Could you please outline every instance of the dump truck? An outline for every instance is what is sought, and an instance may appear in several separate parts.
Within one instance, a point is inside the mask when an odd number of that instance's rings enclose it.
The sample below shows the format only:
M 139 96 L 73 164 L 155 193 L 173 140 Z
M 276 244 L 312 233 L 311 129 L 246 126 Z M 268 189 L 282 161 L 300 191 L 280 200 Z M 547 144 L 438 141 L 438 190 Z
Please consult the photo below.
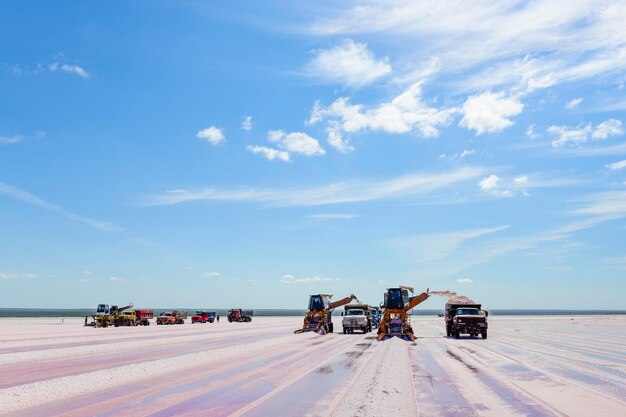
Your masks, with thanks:
M 251 322 L 253 315 L 253 310 L 244 310 L 237 308 L 239 309 L 230 309 L 227 316 L 228 322 Z
M 302 328 L 294 331 L 296 334 L 313 331 L 321 335 L 324 335 L 328 333 L 333 333 L 332 313 L 335 308 L 348 304 L 353 300 L 359 301 L 353 294 L 340 300 L 331 303 L 332 294 L 315 294 L 310 296 L 308 310 L 305 316 L 303 326 Z
M 356 329 L 365 333 L 372 331 L 372 319 L 370 306 L 365 304 L 348 304 L 344 306 L 344 312 L 342 312 L 342 323 L 343 333 L 353 333 Z
M 448 337 L 453 336 L 458 339 L 461 334 L 468 334 L 473 337 L 481 335 L 483 339 L 487 339 L 487 335 L 488 325 L 487 320 L 488 312 L 482 310 L 481 304 L 471 303 L 462 303 L 448 302 L 445 306 L 445 311 L 446 333 Z
M 154 317 L 154 310 L 143 309 L 141 310 L 134 310 L 136 318 L 136 325 L 142 325 L 146 326 L 150 325 L 150 323 L 149 319 L 153 319 Z
M 416 339 L 411 323 L 411 310 L 416 306 L 429 298 L 429 289 L 417 296 L 410 296 L 414 291 L 413 287 L 403 286 L 394 288 L 388 288 L 384 294 L 384 300 L 381 304 L 382 313 L 379 325 L 377 338 L 379 341 L 394 337 L 401 338 L 408 341 L 412 341 Z
M 165 311 L 158 316 L 156 321 L 157 325 L 176 324 L 184 324 L 184 320 L 187 319 L 188 315 L 186 311 Z

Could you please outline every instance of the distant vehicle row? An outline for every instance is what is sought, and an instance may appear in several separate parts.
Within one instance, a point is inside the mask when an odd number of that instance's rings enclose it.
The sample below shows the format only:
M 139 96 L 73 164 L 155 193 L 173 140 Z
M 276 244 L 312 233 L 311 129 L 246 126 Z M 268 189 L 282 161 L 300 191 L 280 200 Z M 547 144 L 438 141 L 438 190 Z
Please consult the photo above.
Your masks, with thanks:
M 85 316 L 85 326 L 91 326 L 100 328 L 107 327 L 150 325 L 150 319 L 155 318 L 153 310 L 145 309 L 133 309 L 133 303 L 126 306 L 119 307 L 115 305 L 99 304 L 96 310 L 96 313 L 91 315 L 91 321 L 89 321 L 90 316 Z M 175 310 L 164 311 L 156 317 L 156 325 L 162 325 L 183 324 L 188 317 L 187 311 Z M 230 309 L 227 317 L 229 322 L 252 322 L 253 310 Z M 215 312 L 201 311 L 196 311 L 191 317 L 191 323 L 212 323 L 219 320 L 219 316 Z

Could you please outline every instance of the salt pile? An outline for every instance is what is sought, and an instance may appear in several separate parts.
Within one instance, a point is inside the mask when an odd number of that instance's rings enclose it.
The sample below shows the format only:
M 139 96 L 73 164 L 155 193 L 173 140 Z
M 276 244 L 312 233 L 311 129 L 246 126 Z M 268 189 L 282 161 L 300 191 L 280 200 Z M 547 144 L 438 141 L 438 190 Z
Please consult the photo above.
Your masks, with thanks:
M 444 291 L 430 291 L 430 294 L 439 295 L 439 296 L 448 297 L 447 304 L 476 304 L 476 302 L 470 298 L 462 295 L 459 295 L 455 292 L 450 291 L 446 290 Z

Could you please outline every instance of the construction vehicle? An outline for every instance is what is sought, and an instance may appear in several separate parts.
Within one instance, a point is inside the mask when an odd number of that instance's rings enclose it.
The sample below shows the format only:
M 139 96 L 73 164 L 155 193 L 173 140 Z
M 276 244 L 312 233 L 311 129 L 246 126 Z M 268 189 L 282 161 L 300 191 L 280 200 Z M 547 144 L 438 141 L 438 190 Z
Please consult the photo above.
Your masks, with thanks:
M 184 324 L 184 320 L 187 319 L 188 315 L 186 311 L 165 311 L 158 316 L 156 321 L 157 325 L 176 324 Z
M 251 322 L 253 315 L 253 310 L 230 309 L 227 316 L 228 322 Z
M 344 312 L 342 312 L 342 323 L 343 333 L 353 333 L 356 329 L 365 333 L 372 331 L 372 319 L 370 306 L 365 304 L 349 304 L 344 306 Z
M 383 310 L 379 325 L 377 339 L 384 340 L 395 336 L 405 340 L 412 341 L 416 339 L 411 324 L 411 310 L 416 306 L 429 298 L 429 290 L 417 296 L 410 296 L 414 291 L 413 287 L 403 286 L 395 288 L 388 288 L 384 295 L 384 302 L 380 305 Z
M 154 317 L 154 312 L 153 310 L 149 310 L 143 309 L 145 310 L 134 310 L 136 318 L 136 325 L 142 325 L 146 326 L 150 325 L 150 323 L 149 319 L 153 319 Z
M 124 314 L 124 312 L 134 306 L 131 302 L 128 306 L 120 307 L 114 305 L 110 306 L 105 304 L 99 304 L 97 308 L 96 313 L 91 316 L 93 321 L 90 323 L 87 322 L 87 316 L 85 319 L 85 325 L 100 328 L 113 326 L 117 327 L 126 323 L 130 316 Z
M 316 294 L 310 296 L 308 311 L 305 316 L 303 326 L 303 327 L 293 332 L 297 334 L 312 331 L 322 335 L 329 333 L 333 333 L 332 313 L 335 308 L 348 304 L 353 300 L 359 301 L 353 294 L 335 302 L 331 302 L 332 294 Z
M 487 320 L 488 312 L 481 310 L 481 304 L 458 303 L 448 302 L 445 307 L 446 333 L 448 337 L 453 336 L 458 339 L 461 334 L 468 334 L 473 337 L 477 337 L 480 333 L 483 339 L 487 339 L 487 333 L 488 325 Z

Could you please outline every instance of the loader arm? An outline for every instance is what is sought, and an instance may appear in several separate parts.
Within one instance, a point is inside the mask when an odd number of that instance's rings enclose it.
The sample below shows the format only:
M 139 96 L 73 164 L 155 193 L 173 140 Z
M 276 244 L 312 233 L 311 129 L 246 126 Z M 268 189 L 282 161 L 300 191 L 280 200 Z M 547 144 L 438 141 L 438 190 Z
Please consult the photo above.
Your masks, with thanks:
M 405 311 L 408 311 L 412 309 L 430 297 L 428 292 L 424 292 L 419 295 L 410 299 L 409 303 L 405 306 Z
M 122 307 L 117 309 L 117 312 L 121 313 L 122 312 L 125 310 L 129 309 L 134 307 L 133 303 L 129 303 L 129 305 Z
M 356 296 L 352 294 L 348 297 L 346 297 L 340 300 L 330 303 L 329 308 L 331 310 L 349 303 L 353 300 L 358 300 Z

